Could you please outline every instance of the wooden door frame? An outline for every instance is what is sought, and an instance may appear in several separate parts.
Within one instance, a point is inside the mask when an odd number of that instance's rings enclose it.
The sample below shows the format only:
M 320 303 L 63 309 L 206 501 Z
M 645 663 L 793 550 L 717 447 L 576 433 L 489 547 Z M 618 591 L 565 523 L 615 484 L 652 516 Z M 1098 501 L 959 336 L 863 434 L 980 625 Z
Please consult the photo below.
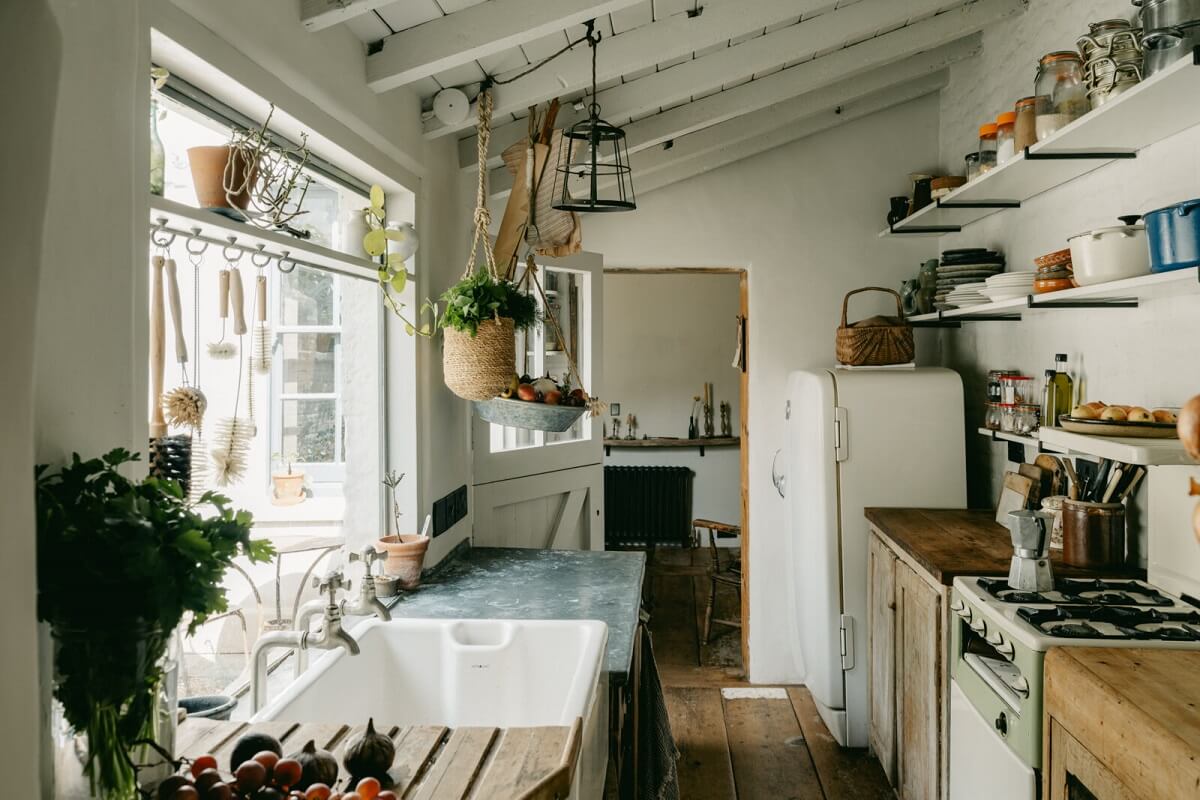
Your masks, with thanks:
M 748 293 L 749 270 L 741 267 L 650 267 L 644 268 L 604 267 L 604 274 L 648 275 L 661 274 L 733 274 L 739 276 L 739 315 L 742 321 L 744 367 L 740 376 L 740 472 L 741 528 L 740 552 L 741 562 L 741 643 L 742 669 L 749 676 L 750 583 L 749 520 L 749 462 L 750 441 L 749 418 L 749 379 L 750 371 Z

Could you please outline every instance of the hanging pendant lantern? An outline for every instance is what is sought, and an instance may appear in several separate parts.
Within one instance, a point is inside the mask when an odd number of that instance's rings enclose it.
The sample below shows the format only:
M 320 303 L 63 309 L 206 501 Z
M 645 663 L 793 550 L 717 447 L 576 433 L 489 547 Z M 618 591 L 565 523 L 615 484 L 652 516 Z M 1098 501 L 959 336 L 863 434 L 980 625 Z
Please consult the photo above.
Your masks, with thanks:
M 625 131 L 599 118 L 600 107 L 596 102 L 596 54 L 600 36 L 592 31 L 593 22 L 588 23 L 588 41 L 592 51 L 592 84 L 588 118 L 564 131 L 555 175 L 554 194 L 558 199 L 553 207 L 559 210 L 585 213 L 627 211 L 636 209 Z

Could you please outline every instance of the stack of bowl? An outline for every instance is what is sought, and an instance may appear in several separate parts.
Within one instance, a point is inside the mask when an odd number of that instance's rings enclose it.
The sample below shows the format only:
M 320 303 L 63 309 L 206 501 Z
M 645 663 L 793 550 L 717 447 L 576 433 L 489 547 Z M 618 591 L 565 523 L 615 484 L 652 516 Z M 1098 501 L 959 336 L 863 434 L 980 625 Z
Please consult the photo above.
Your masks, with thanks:
M 1142 75 L 1147 78 L 1164 69 L 1178 59 L 1190 55 L 1200 42 L 1200 0 L 1132 0 L 1134 6 L 1140 7 L 1139 17 L 1142 30 L 1141 42 L 1144 50 Z
M 1112 19 L 1089 24 L 1089 33 L 1077 39 L 1077 45 L 1084 60 L 1084 75 L 1088 90 L 1088 98 L 1093 109 L 1098 108 L 1110 99 L 1139 83 L 1142 79 L 1143 51 L 1140 35 L 1142 31 L 1123 19 Z
M 1072 255 L 1071 250 L 1067 248 L 1035 258 L 1036 278 L 1033 284 L 1033 293 L 1038 294 L 1056 291 L 1074 287 L 1074 281 Z

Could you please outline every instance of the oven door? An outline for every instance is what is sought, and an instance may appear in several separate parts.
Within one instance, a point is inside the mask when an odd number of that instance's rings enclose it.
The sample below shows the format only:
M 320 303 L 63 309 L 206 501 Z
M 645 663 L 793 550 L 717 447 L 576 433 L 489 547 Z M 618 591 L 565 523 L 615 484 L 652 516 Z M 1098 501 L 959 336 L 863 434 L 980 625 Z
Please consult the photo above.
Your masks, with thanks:
M 950 741 L 949 800 L 1037 800 L 1036 775 L 1006 744 L 994 728 L 972 704 L 957 682 L 952 679 L 950 694 Z

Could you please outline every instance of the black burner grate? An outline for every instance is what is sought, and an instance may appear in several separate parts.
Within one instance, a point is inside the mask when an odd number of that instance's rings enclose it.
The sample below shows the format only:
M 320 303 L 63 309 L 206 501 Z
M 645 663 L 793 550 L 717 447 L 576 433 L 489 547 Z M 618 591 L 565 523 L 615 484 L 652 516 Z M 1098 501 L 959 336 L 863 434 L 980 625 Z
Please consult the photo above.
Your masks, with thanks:
M 1056 579 L 1053 590 L 1045 592 L 1020 591 L 1012 588 L 1004 578 L 978 578 L 977 582 L 979 587 L 990 596 L 1001 602 L 1027 604 L 1059 604 L 1063 603 L 1106 606 L 1170 607 L 1174 604 L 1173 600 L 1156 589 L 1140 581 L 1116 579 Z

